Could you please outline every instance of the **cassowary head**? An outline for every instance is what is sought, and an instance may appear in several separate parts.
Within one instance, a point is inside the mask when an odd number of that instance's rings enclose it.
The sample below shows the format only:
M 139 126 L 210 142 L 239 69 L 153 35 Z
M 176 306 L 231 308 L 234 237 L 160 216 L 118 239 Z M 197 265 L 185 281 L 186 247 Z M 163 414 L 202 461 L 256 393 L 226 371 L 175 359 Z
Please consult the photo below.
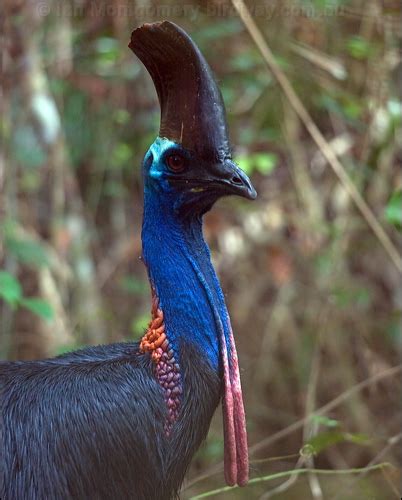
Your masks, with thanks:
M 163 194 L 164 199 L 170 199 L 176 211 L 203 213 L 221 196 L 235 194 L 251 199 L 256 198 L 256 193 L 245 173 L 232 161 L 226 123 L 225 110 L 221 95 L 207 63 L 197 47 L 184 31 L 171 22 L 164 21 L 159 23 L 145 24 L 133 32 L 129 46 L 142 61 L 151 75 L 157 91 L 161 109 L 161 119 L 159 136 L 146 154 L 143 165 L 143 172 L 145 188 Z

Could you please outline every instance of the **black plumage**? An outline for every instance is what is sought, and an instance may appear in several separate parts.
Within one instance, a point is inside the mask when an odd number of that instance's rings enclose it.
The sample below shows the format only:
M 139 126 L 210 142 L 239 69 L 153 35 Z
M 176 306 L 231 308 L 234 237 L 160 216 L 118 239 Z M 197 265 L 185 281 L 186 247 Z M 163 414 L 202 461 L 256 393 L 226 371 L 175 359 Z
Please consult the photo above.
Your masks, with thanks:
M 2 455 L 0 470 L 0 498 L 5 500 L 82 499 L 109 499 L 168 500 L 177 494 L 192 456 L 206 435 L 212 415 L 219 401 L 221 380 L 190 343 L 183 345 L 181 369 L 185 387 L 180 418 L 168 439 L 163 430 L 166 412 L 162 390 L 154 377 L 152 363 L 148 355 L 139 353 L 138 343 L 121 343 L 88 348 L 52 359 L 28 362 L 0 363 L 0 399 L 2 406 L 0 436 Z

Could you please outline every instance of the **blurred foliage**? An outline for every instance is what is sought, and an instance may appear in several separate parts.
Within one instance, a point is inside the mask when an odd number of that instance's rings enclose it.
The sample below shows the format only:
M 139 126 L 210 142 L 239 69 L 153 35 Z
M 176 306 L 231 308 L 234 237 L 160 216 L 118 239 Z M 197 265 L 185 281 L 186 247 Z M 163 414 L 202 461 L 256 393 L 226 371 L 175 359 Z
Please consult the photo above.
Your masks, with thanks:
M 45 320 L 51 320 L 53 317 L 53 311 L 50 305 L 45 301 L 39 298 L 31 297 L 24 297 L 22 291 L 21 285 L 18 279 L 17 279 L 9 273 L 4 271 L 0 271 L 0 296 L 11 308 L 15 308 L 16 306 L 20 306 L 24 307 Z
M 130 31 L 140 23 L 169 18 L 188 31 L 201 48 L 216 75 L 226 104 L 235 160 L 252 178 L 260 197 L 254 204 L 235 199 L 223 200 L 206 219 L 205 230 L 228 302 L 240 354 L 252 456 L 252 475 L 257 478 L 302 466 L 335 469 L 354 468 L 385 460 L 401 467 L 401 455 L 396 446 L 400 429 L 399 381 L 390 376 L 350 395 L 325 415 L 316 410 L 362 381 L 375 377 L 400 362 L 402 307 L 401 277 L 299 122 L 228 0 L 190 1 L 184 4 L 115 0 L 6 1 L 2 86 L 2 146 L 0 154 L 0 351 L 3 358 L 30 359 L 58 354 L 87 344 L 139 339 L 149 319 L 149 289 L 141 255 L 142 189 L 140 175 L 141 159 L 158 132 L 159 110 L 156 93 L 144 68 L 127 47 Z M 401 7 L 399 2 L 306 0 L 278 2 L 247 2 L 282 69 L 358 188 L 396 245 L 401 249 L 402 201 Z M 398 474 L 375 471 L 349 479 L 318 476 L 313 495 L 311 475 L 299 476 L 275 491 L 285 478 L 219 494 L 218 498 L 295 498 L 394 499 Z M 224 478 L 210 467 L 224 456 L 219 414 L 211 426 L 209 438 L 194 460 L 183 499 L 221 486 Z M 299 428 L 288 427 L 306 416 Z
M 388 222 L 393 225 L 399 229 L 402 229 L 402 189 L 392 194 L 390 199 L 385 208 L 385 215 Z

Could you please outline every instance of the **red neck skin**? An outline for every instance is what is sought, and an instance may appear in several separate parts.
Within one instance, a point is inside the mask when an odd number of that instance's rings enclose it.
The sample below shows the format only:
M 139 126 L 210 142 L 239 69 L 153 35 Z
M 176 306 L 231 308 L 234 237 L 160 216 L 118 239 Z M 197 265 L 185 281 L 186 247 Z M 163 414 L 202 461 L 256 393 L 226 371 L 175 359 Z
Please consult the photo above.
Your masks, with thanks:
M 249 465 L 246 424 L 241 385 L 237 353 L 233 335 L 231 327 L 230 328 L 230 358 L 228 358 L 228 352 L 224 335 L 222 333 L 220 341 L 221 345 L 221 352 L 224 376 L 224 394 L 222 402 L 223 408 L 224 444 L 224 471 L 226 483 L 231 486 L 237 484 L 240 486 L 247 484 L 249 476 Z

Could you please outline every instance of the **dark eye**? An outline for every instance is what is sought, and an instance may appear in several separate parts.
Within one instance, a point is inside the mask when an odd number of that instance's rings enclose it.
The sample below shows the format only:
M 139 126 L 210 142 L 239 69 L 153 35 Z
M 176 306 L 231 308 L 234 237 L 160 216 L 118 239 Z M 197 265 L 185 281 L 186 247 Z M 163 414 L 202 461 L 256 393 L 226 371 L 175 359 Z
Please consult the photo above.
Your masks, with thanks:
M 173 154 L 167 157 L 167 164 L 170 170 L 174 172 L 180 172 L 184 170 L 185 166 L 185 158 L 182 156 L 178 154 Z

